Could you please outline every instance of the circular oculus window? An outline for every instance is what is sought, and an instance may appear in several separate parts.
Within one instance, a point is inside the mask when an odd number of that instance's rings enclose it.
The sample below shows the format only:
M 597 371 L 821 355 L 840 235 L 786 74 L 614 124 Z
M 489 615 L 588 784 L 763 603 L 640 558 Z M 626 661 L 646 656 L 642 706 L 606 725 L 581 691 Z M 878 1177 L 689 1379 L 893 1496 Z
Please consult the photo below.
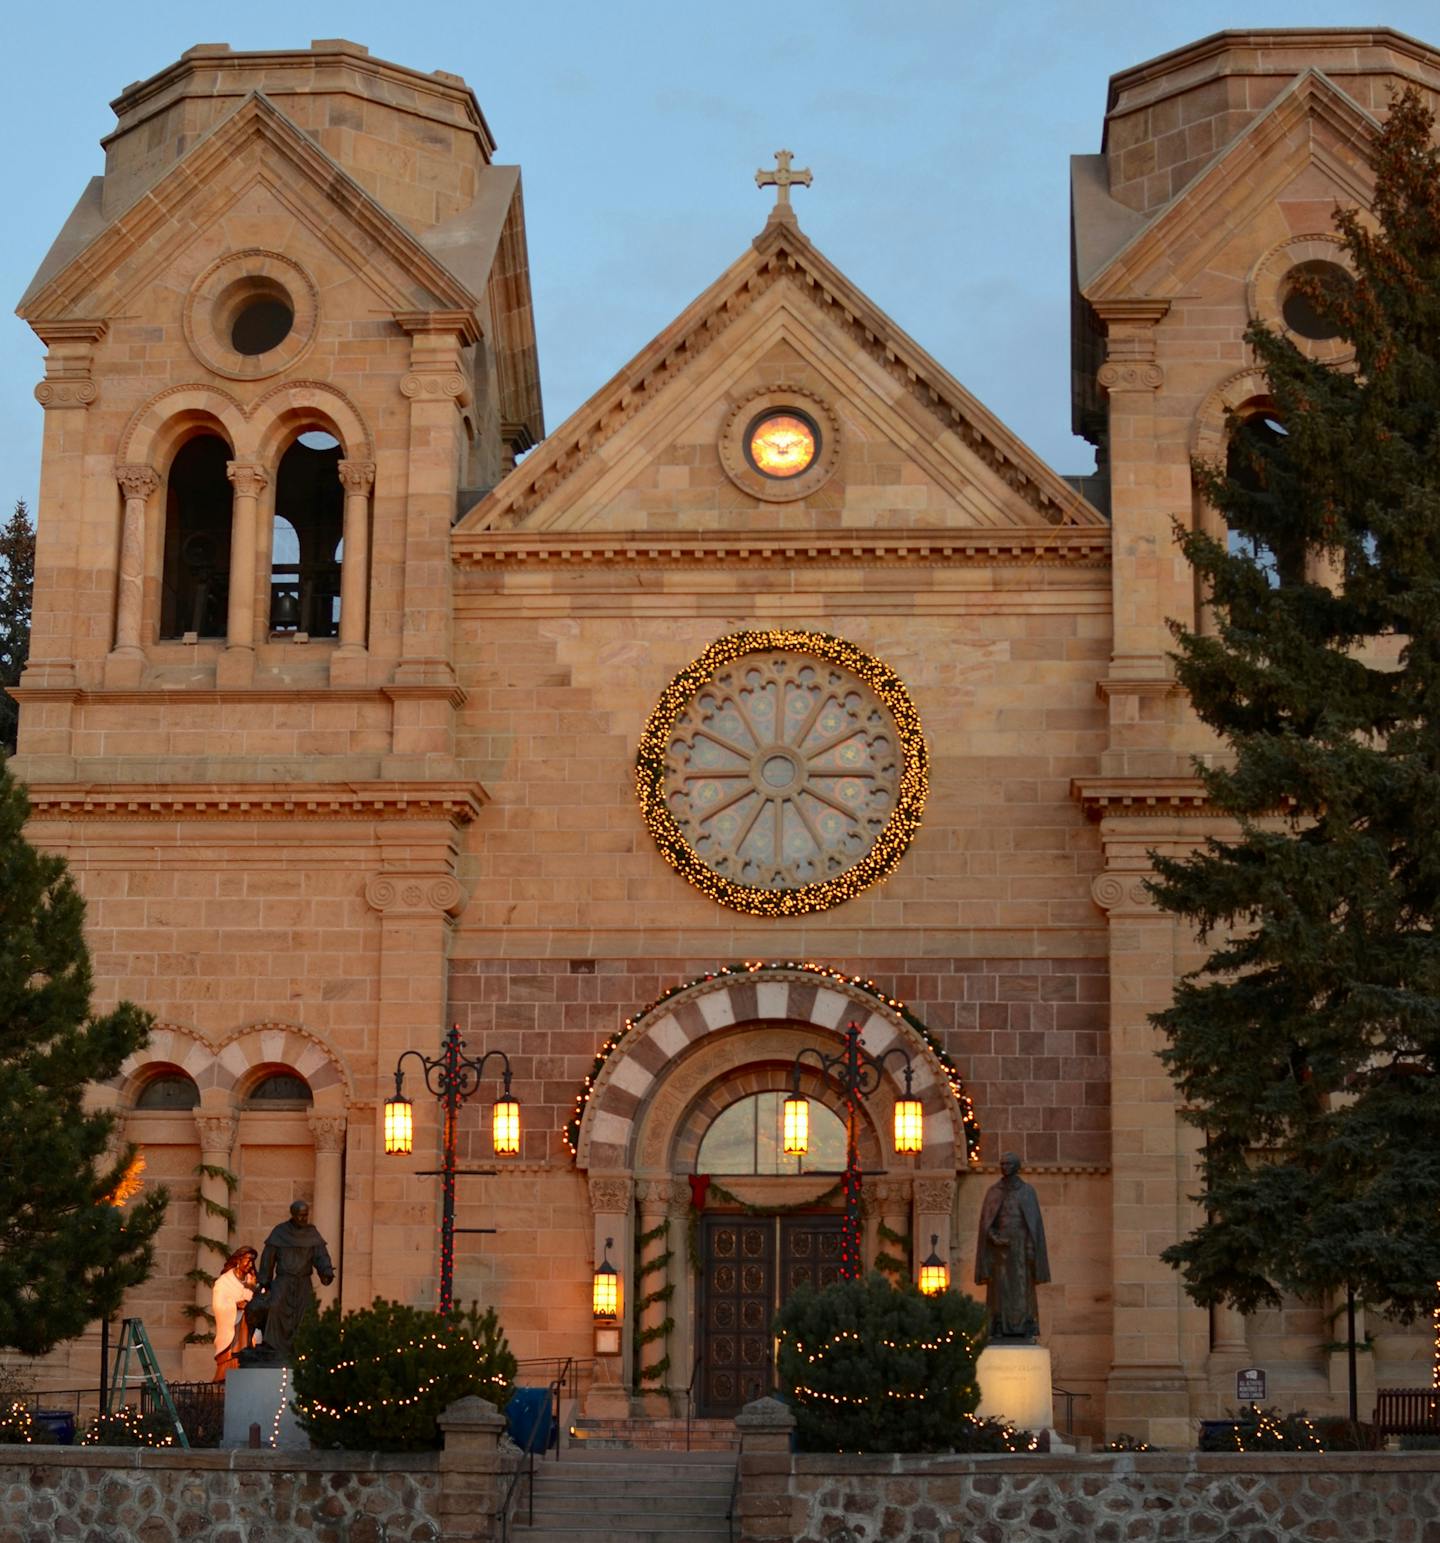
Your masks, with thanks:
M 754 915 L 791 915 L 829 909 L 885 877 L 898 863 L 919 824 L 927 787 L 927 752 L 917 713 L 900 679 L 882 662 L 840 638 L 790 631 L 739 633 L 719 640 L 670 684 L 646 727 L 637 762 L 637 785 L 644 819 L 663 855 L 685 878 L 723 905 Z
M 314 338 L 318 316 L 318 291 L 306 271 L 286 256 L 257 248 L 228 254 L 205 270 L 186 298 L 183 315 L 184 333 L 195 355 L 215 373 L 241 380 L 264 378 L 290 367 L 305 353 Z
M 753 421 L 746 435 L 746 453 L 751 465 L 764 476 L 782 479 L 792 478 L 805 472 L 813 464 L 819 448 L 820 438 L 819 430 L 807 416 L 797 412 L 763 413 Z
M 1340 334 L 1336 323 L 1322 312 L 1308 291 L 1315 285 L 1340 294 L 1354 282 L 1340 237 L 1329 233 L 1295 236 L 1270 249 L 1258 260 L 1247 281 L 1247 305 L 1250 318 L 1286 334 L 1300 351 L 1318 362 L 1343 365 L 1353 357 L 1353 348 Z
M 811 495 L 826 483 L 838 465 L 839 423 L 828 405 L 812 394 L 793 388 L 766 388 L 749 395 L 732 409 L 722 430 L 718 447 L 723 469 L 735 485 L 756 498 L 767 502 L 794 501 Z

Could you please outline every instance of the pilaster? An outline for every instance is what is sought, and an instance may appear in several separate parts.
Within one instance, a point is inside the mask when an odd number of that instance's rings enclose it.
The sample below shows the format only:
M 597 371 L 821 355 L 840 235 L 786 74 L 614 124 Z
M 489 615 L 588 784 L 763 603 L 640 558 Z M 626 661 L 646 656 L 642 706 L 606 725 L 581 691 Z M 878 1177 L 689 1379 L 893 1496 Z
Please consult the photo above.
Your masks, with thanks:
M 1174 918 L 1154 907 L 1145 886 L 1152 848 L 1189 849 L 1202 831 L 1190 822 L 1118 816 L 1101 821 L 1107 868 L 1092 884 L 1092 897 L 1108 918 L 1111 995 L 1113 1361 L 1107 1385 L 1106 1420 L 1109 1431 L 1128 1431 L 1167 1446 L 1187 1444 L 1204 1389 L 1210 1346 L 1209 1316 L 1185 1295 L 1179 1275 L 1159 1258 L 1160 1252 L 1200 1220 L 1190 1198 L 1197 1188 L 1200 1132 L 1181 1118 L 1175 1088 L 1158 1055 L 1164 1039 L 1148 1018 L 1172 1002 L 1175 980 L 1192 963 Z
M 108 332 L 104 320 L 49 321 L 32 325 L 47 347 L 44 378 L 33 391 L 44 412 L 39 501 L 35 512 L 36 542 L 34 601 L 29 655 L 22 681 L 25 686 L 63 690 L 76 684 L 80 633 L 96 616 L 101 583 L 106 591 L 99 613 L 108 628 L 114 555 L 82 551 L 85 528 L 81 520 L 64 516 L 85 506 L 87 487 L 86 451 L 90 427 L 88 410 L 101 394 L 93 373 L 95 348 Z M 21 746 L 27 748 L 27 714 L 21 714 Z

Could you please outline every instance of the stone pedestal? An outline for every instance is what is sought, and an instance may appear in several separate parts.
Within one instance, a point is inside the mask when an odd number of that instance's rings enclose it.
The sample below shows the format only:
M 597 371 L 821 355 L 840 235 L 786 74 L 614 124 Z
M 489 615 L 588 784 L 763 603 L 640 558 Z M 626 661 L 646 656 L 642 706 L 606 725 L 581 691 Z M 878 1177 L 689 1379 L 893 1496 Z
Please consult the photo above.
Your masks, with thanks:
M 293 1370 L 283 1368 L 236 1368 L 228 1373 L 225 1382 L 225 1401 L 222 1445 L 228 1449 L 248 1446 L 250 1425 L 259 1424 L 261 1446 L 266 1449 L 305 1450 L 309 1448 L 308 1437 L 298 1424 L 291 1401 L 293 1392 Z
M 981 1394 L 977 1416 L 1002 1418 L 1021 1430 L 1038 1431 L 1050 1429 L 1054 1422 L 1050 1350 L 1045 1346 L 1020 1344 L 995 1344 L 987 1347 L 978 1358 L 977 1373 Z

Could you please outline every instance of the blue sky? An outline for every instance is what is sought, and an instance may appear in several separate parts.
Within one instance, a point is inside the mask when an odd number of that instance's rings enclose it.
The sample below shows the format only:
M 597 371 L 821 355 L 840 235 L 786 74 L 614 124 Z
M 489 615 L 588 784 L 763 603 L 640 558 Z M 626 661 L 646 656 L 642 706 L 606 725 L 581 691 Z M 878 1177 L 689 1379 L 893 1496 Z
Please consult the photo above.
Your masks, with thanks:
M 816 182 L 794 194 L 803 228 L 827 256 L 1059 472 L 1090 469 L 1094 458 L 1069 432 L 1067 157 L 1098 150 L 1108 75 L 1226 26 L 1390 26 L 1440 44 L 1435 0 L 1393 0 L 1383 11 L 1337 0 L 1255 6 L 1048 0 L 983 5 L 966 0 L 830 0 L 825 5 L 694 5 L 681 0 L 530 0 L 525 6 L 489 1 L 249 0 L 231 7 L 153 0 L 136 7 L 77 1 L 7 8 L 3 30 L 10 70 L 0 112 L 9 236 L 0 251 L 0 289 L 8 298 L 0 347 L 0 508 L 37 492 L 42 414 L 31 393 L 42 372 L 42 345 L 10 312 L 88 177 L 103 169 L 98 140 L 114 126 L 108 104 L 126 84 L 158 71 L 195 42 L 226 41 L 236 48 L 305 47 L 312 38 L 346 36 L 403 65 L 461 73 L 476 92 L 499 145 L 497 160 L 522 164 L 547 424 L 553 429 L 728 265 L 761 226 L 773 195 L 756 189 L 752 174 L 785 145 Z

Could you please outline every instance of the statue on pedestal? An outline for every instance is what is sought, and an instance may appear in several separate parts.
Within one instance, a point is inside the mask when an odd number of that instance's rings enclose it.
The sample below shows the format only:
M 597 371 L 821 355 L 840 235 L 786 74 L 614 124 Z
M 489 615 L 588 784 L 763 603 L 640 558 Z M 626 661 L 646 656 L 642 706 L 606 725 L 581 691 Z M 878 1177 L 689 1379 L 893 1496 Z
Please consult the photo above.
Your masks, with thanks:
M 290 1207 L 290 1219 L 274 1228 L 265 1241 L 258 1272 L 258 1290 L 247 1307 L 247 1319 L 262 1332 L 263 1345 L 241 1353 L 241 1366 L 293 1364 L 293 1338 L 306 1314 L 313 1309 L 315 1299 L 310 1277 L 313 1271 L 327 1287 L 334 1280 L 334 1272 L 325 1241 L 310 1221 L 309 1203 L 297 1199 Z
M 1036 1285 L 1050 1280 L 1047 1246 L 1038 1198 L 1033 1187 L 1019 1177 L 1021 1164 L 1015 1153 L 1005 1153 L 1000 1162 L 1002 1177 L 987 1192 L 982 1203 L 976 1253 L 975 1282 L 987 1286 L 987 1311 L 990 1342 L 1034 1343 L 1039 1333 Z

